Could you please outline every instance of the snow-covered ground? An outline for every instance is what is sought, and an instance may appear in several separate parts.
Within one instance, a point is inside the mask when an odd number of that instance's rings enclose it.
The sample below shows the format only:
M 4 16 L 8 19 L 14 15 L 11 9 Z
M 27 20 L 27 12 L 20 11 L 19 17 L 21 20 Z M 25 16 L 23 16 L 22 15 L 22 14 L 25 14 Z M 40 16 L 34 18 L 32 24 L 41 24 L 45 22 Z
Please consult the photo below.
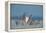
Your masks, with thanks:
M 37 28 L 42 28 L 43 26 L 43 21 L 42 20 L 38 21 L 36 20 L 31 22 L 33 23 L 31 25 L 27 24 L 23 25 L 21 22 L 23 21 L 17 20 L 12 20 L 11 25 L 10 24 L 11 29 L 26 29 Z M 17 22 L 19 23 L 16 23 Z

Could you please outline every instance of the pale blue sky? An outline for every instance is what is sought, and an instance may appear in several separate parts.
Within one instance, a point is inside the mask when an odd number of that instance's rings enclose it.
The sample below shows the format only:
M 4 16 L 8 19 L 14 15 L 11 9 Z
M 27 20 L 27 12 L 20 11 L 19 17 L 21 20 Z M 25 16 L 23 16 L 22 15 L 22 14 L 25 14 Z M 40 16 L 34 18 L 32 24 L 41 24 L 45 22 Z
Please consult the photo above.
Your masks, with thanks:
M 25 12 L 26 16 L 30 16 L 32 13 L 32 16 L 43 16 L 43 6 L 41 5 L 25 5 L 21 4 L 23 5 L 19 4 L 12 4 L 10 9 L 12 14 L 10 15 L 14 17 L 15 16 L 20 16 L 24 14 Z

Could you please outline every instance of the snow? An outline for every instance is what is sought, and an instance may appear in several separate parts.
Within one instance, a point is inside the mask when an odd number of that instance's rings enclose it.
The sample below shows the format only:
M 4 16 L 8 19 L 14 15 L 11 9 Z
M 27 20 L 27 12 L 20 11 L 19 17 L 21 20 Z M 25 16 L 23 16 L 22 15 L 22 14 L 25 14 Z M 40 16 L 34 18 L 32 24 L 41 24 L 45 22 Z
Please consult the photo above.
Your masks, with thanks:
M 23 25 L 21 20 L 12 20 L 11 29 L 26 29 L 37 28 L 43 28 L 43 21 L 41 20 L 39 21 L 35 20 L 37 21 L 32 21 L 32 24 L 31 25 L 27 24 Z M 18 21 L 18 24 L 16 26 L 16 21 Z M 27 17 L 27 19 L 28 19 L 28 18 Z

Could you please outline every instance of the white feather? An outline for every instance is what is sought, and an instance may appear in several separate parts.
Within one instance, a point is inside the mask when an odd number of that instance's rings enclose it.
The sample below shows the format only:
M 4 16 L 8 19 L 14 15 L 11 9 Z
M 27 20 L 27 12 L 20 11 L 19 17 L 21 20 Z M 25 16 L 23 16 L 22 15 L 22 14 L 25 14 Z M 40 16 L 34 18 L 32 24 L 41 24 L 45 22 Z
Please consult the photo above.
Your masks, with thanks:
M 26 17 L 26 21 L 25 19 L 26 22 L 26 24 L 29 19 L 29 17 Z

